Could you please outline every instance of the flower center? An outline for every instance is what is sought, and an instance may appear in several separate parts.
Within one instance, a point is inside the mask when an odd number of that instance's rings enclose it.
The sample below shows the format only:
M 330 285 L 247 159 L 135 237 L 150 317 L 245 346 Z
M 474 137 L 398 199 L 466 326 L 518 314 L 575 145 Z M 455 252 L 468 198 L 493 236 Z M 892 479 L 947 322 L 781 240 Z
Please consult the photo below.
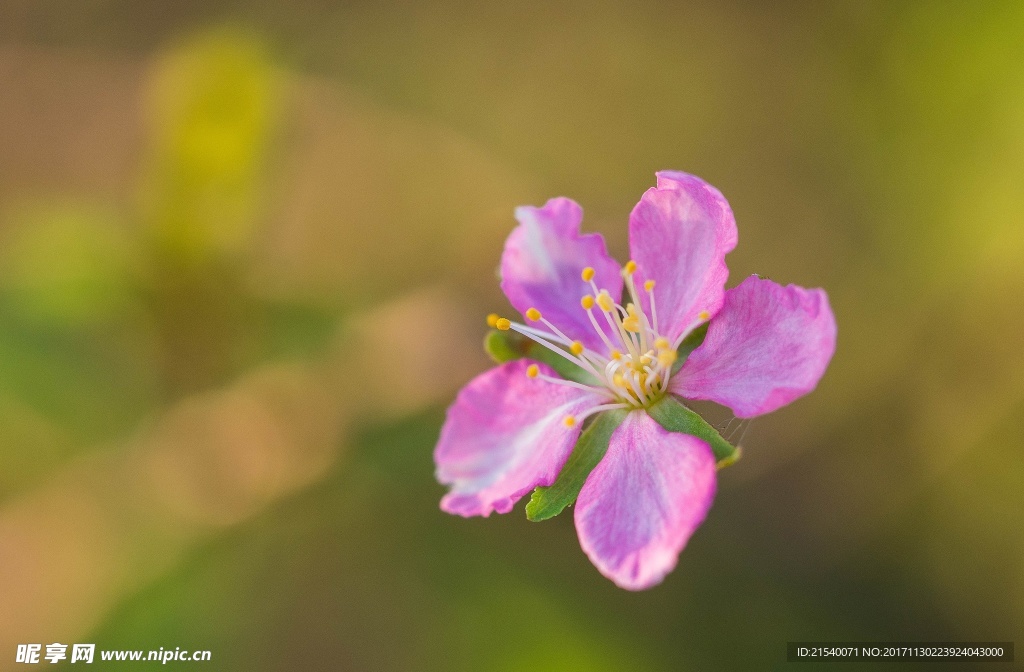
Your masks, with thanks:
M 600 352 L 584 346 L 580 341 L 572 340 L 533 307 L 526 311 L 526 320 L 543 325 L 545 329 L 518 323 L 491 314 L 488 319 L 490 325 L 501 330 L 514 330 L 574 363 L 591 374 L 597 383 L 589 385 L 543 375 L 535 364 L 528 368 L 527 375 L 532 378 L 541 378 L 549 382 L 581 388 L 607 396 L 609 403 L 590 409 L 582 416 L 566 417 L 566 424 L 572 425 L 593 413 L 611 408 L 643 408 L 651 405 L 665 395 L 677 355 L 678 342 L 673 343 L 659 334 L 653 280 L 648 280 L 642 285 L 648 301 L 650 316 L 644 311 L 633 276 L 637 269 L 635 261 L 630 261 L 621 269 L 630 301 L 624 306 L 616 302 L 607 289 L 598 287 L 594 280 L 595 270 L 590 267 L 582 269 L 581 280 L 592 290 L 581 297 L 580 304 L 605 349 Z M 708 319 L 707 313 L 701 313 L 700 320 Z

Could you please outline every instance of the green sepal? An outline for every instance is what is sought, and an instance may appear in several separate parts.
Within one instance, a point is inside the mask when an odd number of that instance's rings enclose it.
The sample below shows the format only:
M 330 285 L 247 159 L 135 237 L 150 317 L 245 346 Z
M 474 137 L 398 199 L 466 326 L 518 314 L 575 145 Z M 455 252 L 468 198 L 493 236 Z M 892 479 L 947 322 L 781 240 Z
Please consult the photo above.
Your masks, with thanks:
M 521 350 L 520 345 L 516 340 L 508 336 L 509 332 L 504 332 L 497 330 L 491 330 L 486 335 L 484 339 L 484 349 L 487 353 L 495 362 L 500 364 L 525 357 L 525 353 Z
M 648 414 L 665 429 L 669 431 L 693 435 L 707 442 L 711 448 L 720 468 L 727 466 L 739 459 L 740 451 L 722 437 L 718 431 L 698 414 L 685 406 L 671 395 L 667 395 L 647 409 Z
M 557 515 L 576 500 L 587 478 L 607 452 L 610 438 L 615 429 L 622 423 L 629 411 L 622 409 L 601 412 L 581 434 L 572 452 L 554 483 L 550 486 L 536 488 L 526 508 L 527 519 L 535 522 L 548 519 Z
M 484 349 L 494 361 L 500 364 L 517 359 L 526 358 L 541 362 L 548 365 L 565 379 L 592 385 L 598 384 L 592 375 L 572 362 L 516 332 L 512 331 L 491 330 L 484 339 Z
M 677 349 L 677 358 L 672 367 L 672 374 L 676 374 L 683 365 L 690 354 L 703 343 L 707 333 L 709 322 L 704 322 L 689 333 Z

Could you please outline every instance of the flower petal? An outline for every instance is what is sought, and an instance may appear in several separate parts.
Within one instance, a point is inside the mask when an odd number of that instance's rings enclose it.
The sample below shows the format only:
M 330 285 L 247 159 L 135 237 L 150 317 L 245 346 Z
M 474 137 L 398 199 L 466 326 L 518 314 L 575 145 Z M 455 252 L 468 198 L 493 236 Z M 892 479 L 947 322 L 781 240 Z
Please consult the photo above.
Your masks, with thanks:
M 737 245 L 737 230 L 731 207 L 719 191 L 699 178 L 682 172 L 663 171 L 658 173 L 658 186 L 647 191 L 631 213 L 629 229 L 631 254 L 638 267 L 636 282 L 642 307 L 650 315 L 649 298 L 641 288 L 646 280 L 655 280 L 654 292 L 659 332 L 672 342 L 698 324 L 701 311 L 714 315 L 721 306 L 728 271 L 724 258 Z
M 809 290 L 793 285 L 783 287 L 772 281 L 752 276 L 726 293 L 722 309 L 711 322 L 704 343 L 693 352 L 671 382 L 671 391 L 686 398 L 711 400 L 729 407 L 738 417 L 749 418 L 776 410 L 814 389 L 834 353 L 836 340 L 836 323 L 825 292 L 820 289 Z
M 639 591 L 657 584 L 675 567 L 680 552 L 708 512 L 716 490 L 716 464 L 711 450 L 705 442 L 691 435 L 668 432 L 642 410 L 631 413 L 613 434 L 605 457 L 589 476 L 578 498 L 574 516 L 581 547 L 601 573 L 622 588 Z
M 507 513 L 521 497 L 538 485 L 552 485 L 582 430 L 579 423 L 570 428 L 562 422 L 567 415 L 575 415 L 601 402 L 603 397 L 580 389 L 526 377 L 528 365 L 536 364 L 545 375 L 556 376 L 555 372 L 545 365 L 527 360 L 516 360 L 487 371 L 474 379 L 463 388 L 448 411 L 434 455 L 437 480 L 453 488 L 441 501 L 443 511 L 464 516 L 488 515 L 493 511 Z
M 606 350 L 580 303 L 581 297 L 592 292 L 590 286 L 581 279 L 581 271 L 588 266 L 595 269 L 595 280 L 598 286 L 609 290 L 616 299 L 621 295 L 622 281 L 618 264 L 608 255 L 603 237 L 596 233 L 580 235 L 582 210 L 578 204 L 567 198 L 550 199 L 542 208 L 524 206 L 516 209 L 515 214 L 519 224 L 507 238 L 501 262 L 502 289 L 514 307 L 522 313 L 533 307 L 568 336 L 599 352 Z

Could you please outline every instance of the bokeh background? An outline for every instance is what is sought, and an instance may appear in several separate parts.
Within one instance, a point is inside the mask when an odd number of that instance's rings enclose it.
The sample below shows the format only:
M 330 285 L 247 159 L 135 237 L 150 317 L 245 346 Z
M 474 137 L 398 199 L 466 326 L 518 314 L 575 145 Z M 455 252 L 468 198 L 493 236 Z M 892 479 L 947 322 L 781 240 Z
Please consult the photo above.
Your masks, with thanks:
M 214 661 L 178 665 L 222 670 L 751 670 L 783 668 L 789 640 L 1021 640 L 1024 599 L 1024 61 L 1024 3 L 934 2 L 425 2 L 5 0 L 0 5 L 0 669 L 13 669 L 16 643 L 95 642 L 99 649 L 210 649 Z M 838 352 L 817 392 L 750 426 L 743 461 L 721 472 L 717 503 L 664 585 L 639 595 L 618 590 L 593 569 L 579 548 L 570 515 L 534 525 L 521 512 L 472 521 L 442 515 L 430 456 L 446 407 L 460 385 L 488 365 L 480 347 L 486 313 L 508 311 L 494 274 L 515 206 L 567 194 L 585 206 L 585 226 L 604 233 L 614 254 L 625 260 L 627 214 L 660 168 L 700 174 L 725 192 L 739 220 L 740 246 L 729 258 L 732 286 L 751 273 L 828 290 L 839 322 Z M 921 664 L 890 662 L 871 669 L 918 669 Z

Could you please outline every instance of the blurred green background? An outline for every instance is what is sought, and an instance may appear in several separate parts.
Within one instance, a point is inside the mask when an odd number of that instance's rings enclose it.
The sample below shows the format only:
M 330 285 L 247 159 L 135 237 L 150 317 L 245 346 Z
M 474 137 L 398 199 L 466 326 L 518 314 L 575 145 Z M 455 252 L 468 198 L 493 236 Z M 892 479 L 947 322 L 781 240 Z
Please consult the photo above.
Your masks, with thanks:
M 12 669 L 17 643 L 95 642 L 98 649 L 210 649 L 214 661 L 176 666 L 225 670 L 781 670 L 788 640 L 1020 640 L 1024 610 L 1024 300 L 1024 4 L 1017 2 L 568 3 L 364 2 L 217 0 L 168 2 L 5 0 L 0 6 L 0 669 Z M 521 512 L 468 522 L 440 513 L 431 453 L 446 407 L 461 384 L 488 365 L 480 350 L 486 312 L 509 310 L 493 275 L 515 206 L 567 195 L 584 205 L 586 228 L 603 232 L 613 253 L 625 260 L 627 214 L 661 168 L 695 172 L 723 190 L 738 217 L 741 244 L 729 258 L 732 286 L 751 273 L 828 290 L 840 328 L 837 354 L 817 392 L 751 425 L 742 462 L 722 472 L 716 505 L 663 585 L 638 595 L 617 589 L 594 570 L 578 547 L 570 515 L 534 525 Z M 871 669 L 919 669 L 920 664 L 891 662 Z

